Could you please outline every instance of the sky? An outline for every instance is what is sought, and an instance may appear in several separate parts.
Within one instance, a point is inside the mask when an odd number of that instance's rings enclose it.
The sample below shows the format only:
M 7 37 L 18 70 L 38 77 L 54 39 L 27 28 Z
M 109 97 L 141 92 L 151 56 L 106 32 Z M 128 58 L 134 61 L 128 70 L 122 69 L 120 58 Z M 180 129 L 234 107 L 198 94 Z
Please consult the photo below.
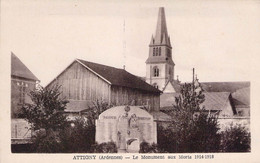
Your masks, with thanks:
M 251 65 L 258 65 L 260 38 L 260 1 L 253 1 L 234 0 L 226 1 L 222 0 L 206 1 L 144 1 L 109 1 L 57 0 L 2 0 L 1 5 L 1 57 L 1 64 L 10 65 L 10 55 L 12 51 L 41 81 L 41 85 L 45 86 L 77 58 L 119 68 L 126 66 L 126 70 L 133 74 L 140 76 L 146 76 L 145 62 L 148 56 L 149 45 L 151 37 L 155 32 L 159 7 L 165 8 L 167 26 L 173 48 L 173 60 L 175 64 L 175 80 L 177 75 L 182 82 L 190 82 L 192 78 L 192 68 L 194 68 L 199 80 L 203 82 L 240 81 L 249 81 L 253 78 L 256 67 Z M 125 41 L 126 47 L 123 49 Z

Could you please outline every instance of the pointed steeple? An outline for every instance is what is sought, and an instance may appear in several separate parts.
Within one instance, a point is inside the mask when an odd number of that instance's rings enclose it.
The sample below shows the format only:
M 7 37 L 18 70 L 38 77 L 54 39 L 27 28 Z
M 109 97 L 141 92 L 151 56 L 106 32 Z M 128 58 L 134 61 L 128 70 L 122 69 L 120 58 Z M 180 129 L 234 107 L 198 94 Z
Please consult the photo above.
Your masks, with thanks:
M 167 38 L 166 40 L 167 37 L 165 33 L 163 36 L 163 38 L 161 44 L 167 44 Z
M 150 45 L 153 45 L 154 43 L 154 39 L 153 35 L 152 35 L 150 43 Z
M 160 6 L 159 11 L 158 17 L 156 30 L 155 35 L 154 43 L 157 44 L 163 44 L 163 39 L 165 39 L 165 43 L 170 46 L 170 44 L 168 40 L 168 35 L 166 21 L 164 8 Z
M 170 37 L 169 35 L 168 40 L 169 46 L 171 47 Z
M 155 34 L 155 35 L 152 36 L 149 46 L 149 55 L 146 61 L 146 82 L 154 86 L 158 86 L 158 88 L 162 91 L 165 86 L 165 84 L 169 81 L 174 81 L 174 67 L 175 65 L 172 59 L 172 49 L 169 36 L 167 30 L 166 20 L 164 8 L 160 6 Z

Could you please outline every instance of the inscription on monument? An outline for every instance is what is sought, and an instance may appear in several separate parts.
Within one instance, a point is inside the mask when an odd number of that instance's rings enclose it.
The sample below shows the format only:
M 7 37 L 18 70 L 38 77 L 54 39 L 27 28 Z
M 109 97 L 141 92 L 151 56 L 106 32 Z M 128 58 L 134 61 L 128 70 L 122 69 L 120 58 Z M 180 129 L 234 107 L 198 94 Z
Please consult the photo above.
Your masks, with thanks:
M 153 121 L 153 117 L 146 111 L 138 107 L 132 106 L 131 107 L 127 106 L 119 106 L 107 110 L 102 113 L 99 118 L 96 122 L 96 142 L 100 143 L 112 141 L 116 144 L 119 151 L 123 151 L 135 153 L 140 151 L 140 144 L 144 141 L 151 143 L 156 142 L 156 126 L 156 122 Z

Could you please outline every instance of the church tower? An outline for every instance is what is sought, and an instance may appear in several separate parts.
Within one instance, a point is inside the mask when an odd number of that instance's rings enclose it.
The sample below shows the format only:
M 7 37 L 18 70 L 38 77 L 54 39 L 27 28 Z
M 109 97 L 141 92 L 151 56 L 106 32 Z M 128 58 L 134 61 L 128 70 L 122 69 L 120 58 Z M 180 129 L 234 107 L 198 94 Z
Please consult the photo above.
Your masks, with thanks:
M 175 65 L 172 59 L 172 49 L 170 41 L 170 37 L 168 35 L 164 8 L 160 6 L 159 11 L 155 36 L 152 36 L 151 41 L 149 45 L 149 55 L 147 60 L 146 61 L 146 82 L 152 85 L 161 90 L 163 90 L 163 89 L 168 82 L 172 82 L 174 79 L 174 67 Z

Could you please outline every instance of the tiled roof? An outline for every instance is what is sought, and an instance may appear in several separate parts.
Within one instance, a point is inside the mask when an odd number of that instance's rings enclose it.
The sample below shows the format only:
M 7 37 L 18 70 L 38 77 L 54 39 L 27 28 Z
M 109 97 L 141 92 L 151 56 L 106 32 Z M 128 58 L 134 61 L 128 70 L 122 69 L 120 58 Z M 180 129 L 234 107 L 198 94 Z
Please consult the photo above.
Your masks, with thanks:
M 167 121 L 171 121 L 172 119 L 170 118 L 172 117 L 160 111 L 154 111 L 149 113 L 152 115 L 153 115 L 154 120 L 159 121 L 165 121 L 163 122 Z
M 144 81 L 146 81 L 146 77 L 135 76 L 138 78 Z
M 201 104 L 201 106 L 205 106 L 205 109 L 208 110 L 220 110 L 224 109 L 225 104 L 228 102 L 229 102 L 229 98 L 230 94 L 229 92 L 206 92 L 208 93 L 204 93 L 205 97 L 205 101 Z M 171 107 L 175 104 L 175 97 L 177 97 L 181 94 L 179 93 L 165 93 L 160 96 L 160 106 L 162 110 L 166 110 Z
M 250 107 L 250 87 L 245 87 L 247 88 L 243 88 L 238 90 L 233 93 L 232 94 L 233 100 L 234 98 L 233 102 L 234 100 L 234 105 L 237 107 Z
M 246 82 L 201 82 L 201 85 L 203 89 L 207 92 L 228 92 L 232 93 L 238 90 L 239 89 L 247 87 L 250 87 L 250 82 L 244 81 Z
M 11 75 L 17 77 L 19 77 L 31 80 L 38 81 L 40 80 L 25 66 L 15 54 L 11 53 Z
M 89 107 L 93 106 L 93 103 L 91 101 L 79 100 L 69 100 L 69 103 L 67 104 L 65 112 L 79 112 L 89 109 Z
M 112 85 L 119 86 L 127 87 L 150 92 L 160 93 L 161 91 L 150 85 L 146 83 L 146 82 L 132 74 L 123 69 L 116 68 L 99 64 L 82 60 L 78 59 L 76 60 L 79 61 L 79 62 L 92 70 L 104 78 L 112 84 Z
M 229 102 L 230 93 L 228 92 L 207 92 L 209 93 L 204 93 L 205 97 L 205 101 L 202 104 L 202 106 L 205 106 L 205 109 L 208 110 L 221 110 L 225 109 L 225 104 L 226 106 L 227 102 Z

